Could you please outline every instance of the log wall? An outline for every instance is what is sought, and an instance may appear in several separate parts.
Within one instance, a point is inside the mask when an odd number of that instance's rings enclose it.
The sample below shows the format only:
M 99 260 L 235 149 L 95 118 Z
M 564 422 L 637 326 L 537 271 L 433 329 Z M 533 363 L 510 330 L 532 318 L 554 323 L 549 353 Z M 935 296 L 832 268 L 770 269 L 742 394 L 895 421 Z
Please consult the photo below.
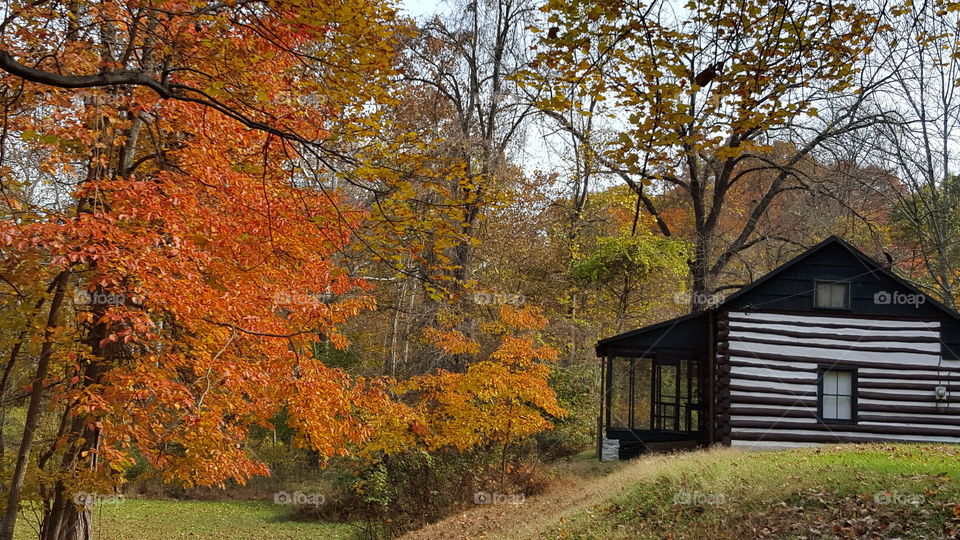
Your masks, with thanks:
M 907 441 L 960 443 L 960 360 L 943 360 L 941 353 L 941 327 L 938 321 L 881 319 L 800 314 L 728 312 L 718 320 L 717 373 L 718 406 L 717 430 L 721 442 L 735 446 L 784 447 L 841 442 Z M 849 423 L 825 423 L 817 417 L 819 367 L 832 365 L 857 368 L 856 419 Z M 936 400 L 936 386 L 946 386 L 950 395 L 946 402 Z

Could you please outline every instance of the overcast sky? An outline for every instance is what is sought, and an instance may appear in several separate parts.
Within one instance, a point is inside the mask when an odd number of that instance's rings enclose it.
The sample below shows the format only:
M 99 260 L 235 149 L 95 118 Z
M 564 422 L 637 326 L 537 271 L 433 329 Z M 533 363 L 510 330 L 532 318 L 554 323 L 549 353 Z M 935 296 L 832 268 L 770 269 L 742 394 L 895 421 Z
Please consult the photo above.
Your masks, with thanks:
M 529 131 L 523 139 L 523 147 L 520 151 L 520 155 L 513 156 L 514 162 L 518 164 L 529 173 L 535 170 L 549 171 L 562 164 L 555 159 L 554 151 L 550 149 L 547 139 L 554 130 L 553 125 L 547 126 L 536 122 L 528 127 Z M 399 4 L 402 10 L 417 19 L 425 19 L 439 12 L 449 10 L 449 0 L 399 0 Z
M 441 0 L 401 0 L 399 5 L 411 15 L 417 18 L 420 18 L 429 15 L 431 15 L 437 11 Z

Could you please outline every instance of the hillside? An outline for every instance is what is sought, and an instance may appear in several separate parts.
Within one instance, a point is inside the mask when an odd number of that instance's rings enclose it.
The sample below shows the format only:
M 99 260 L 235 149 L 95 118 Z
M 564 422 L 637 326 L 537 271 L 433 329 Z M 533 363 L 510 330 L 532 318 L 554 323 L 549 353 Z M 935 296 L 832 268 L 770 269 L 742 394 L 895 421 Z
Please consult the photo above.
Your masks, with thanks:
M 795 537 L 924 538 L 957 537 L 960 523 L 960 448 L 949 446 L 892 445 L 847 445 L 773 452 L 753 452 L 725 449 L 646 457 L 625 464 L 588 468 L 600 476 L 581 472 L 564 474 L 543 494 L 526 498 L 522 504 L 486 504 L 407 535 L 409 539 L 472 538 L 769 538 Z

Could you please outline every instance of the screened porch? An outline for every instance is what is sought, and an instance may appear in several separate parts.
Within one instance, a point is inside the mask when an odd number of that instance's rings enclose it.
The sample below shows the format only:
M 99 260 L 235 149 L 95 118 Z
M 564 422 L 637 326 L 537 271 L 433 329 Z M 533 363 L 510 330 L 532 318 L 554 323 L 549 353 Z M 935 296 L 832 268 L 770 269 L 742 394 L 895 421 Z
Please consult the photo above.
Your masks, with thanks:
M 604 420 L 604 430 L 608 439 L 619 439 L 622 451 L 637 453 L 660 447 L 676 446 L 694 446 L 706 441 L 706 419 L 703 405 L 706 401 L 701 390 L 705 387 L 705 366 L 703 360 L 688 352 L 676 351 L 660 351 L 646 357 L 613 356 L 606 359 L 606 404 Z

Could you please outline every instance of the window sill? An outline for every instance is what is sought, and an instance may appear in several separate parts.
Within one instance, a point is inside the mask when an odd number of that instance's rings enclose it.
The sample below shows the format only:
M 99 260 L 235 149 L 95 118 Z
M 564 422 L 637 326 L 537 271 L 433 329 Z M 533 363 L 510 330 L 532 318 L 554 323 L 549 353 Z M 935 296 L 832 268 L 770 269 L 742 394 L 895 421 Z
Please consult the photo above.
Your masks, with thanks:
M 818 418 L 819 423 L 823 424 L 834 425 L 857 425 L 859 420 L 855 419 L 830 419 Z

